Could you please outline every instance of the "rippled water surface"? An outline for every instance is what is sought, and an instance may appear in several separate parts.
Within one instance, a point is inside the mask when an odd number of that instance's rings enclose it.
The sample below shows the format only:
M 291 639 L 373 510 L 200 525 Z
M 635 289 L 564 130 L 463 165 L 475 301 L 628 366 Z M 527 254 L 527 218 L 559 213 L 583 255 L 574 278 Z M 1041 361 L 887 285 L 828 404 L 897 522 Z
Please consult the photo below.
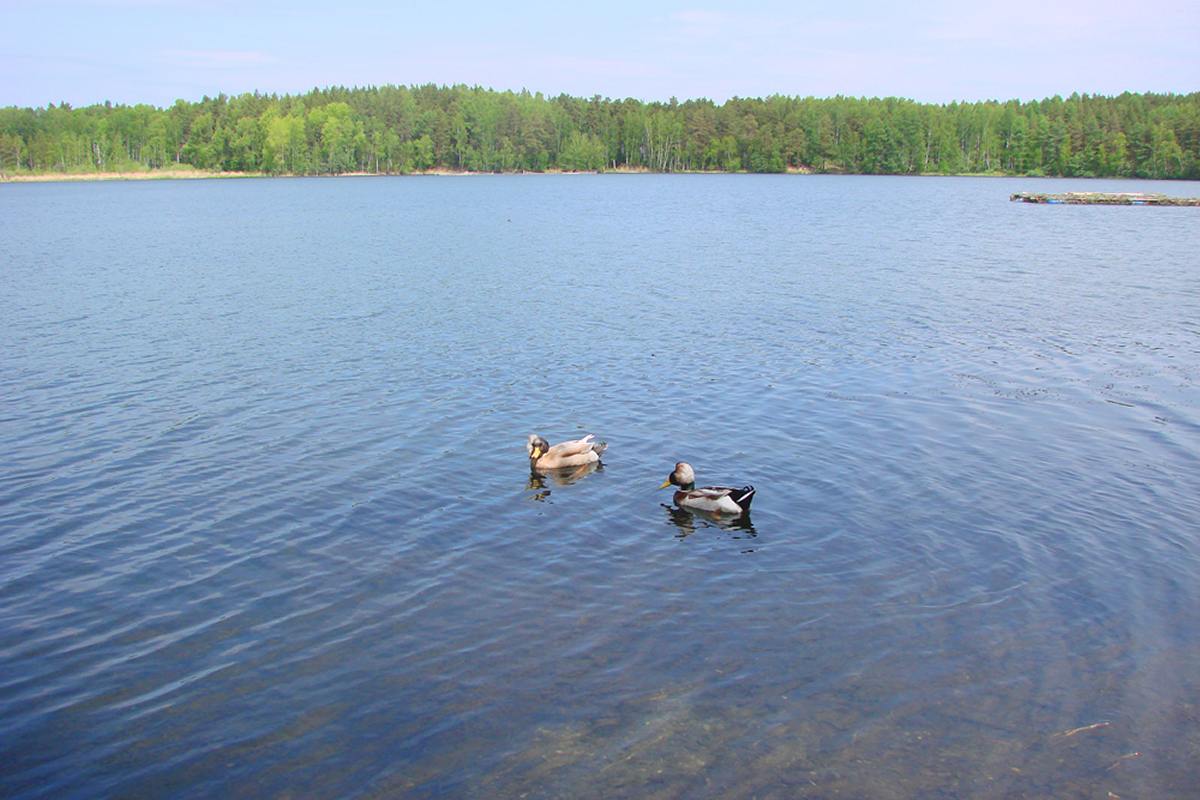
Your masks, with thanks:
M 1200 184 L 780 176 L 498 176 L 491 177 L 0 185 L 0 795 L 7 797 L 1107 797 L 1197 797 L 1200 764 L 1200 210 L 1184 208 L 1030 206 L 1008 202 L 1012 190 L 1149 189 L 1200 196 Z M 669 510 L 657 488 L 678 458 L 695 464 L 700 480 L 757 485 L 752 519 L 736 526 Z M 603 468 L 578 480 L 530 479 L 523 439 L 534 430 L 555 441 L 593 431 L 610 444 Z

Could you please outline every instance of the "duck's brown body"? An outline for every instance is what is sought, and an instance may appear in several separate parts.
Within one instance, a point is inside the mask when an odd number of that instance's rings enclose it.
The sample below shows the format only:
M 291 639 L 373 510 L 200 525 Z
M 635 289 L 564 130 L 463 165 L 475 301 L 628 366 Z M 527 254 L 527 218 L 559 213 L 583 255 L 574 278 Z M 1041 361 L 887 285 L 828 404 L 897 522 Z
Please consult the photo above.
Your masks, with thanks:
M 541 436 L 530 435 L 527 445 L 531 468 L 538 470 L 547 470 L 577 467 L 598 462 L 607 445 L 603 442 L 593 442 L 594 435 L 590 434 L 581 439 L 568 441 L 551 446 Z

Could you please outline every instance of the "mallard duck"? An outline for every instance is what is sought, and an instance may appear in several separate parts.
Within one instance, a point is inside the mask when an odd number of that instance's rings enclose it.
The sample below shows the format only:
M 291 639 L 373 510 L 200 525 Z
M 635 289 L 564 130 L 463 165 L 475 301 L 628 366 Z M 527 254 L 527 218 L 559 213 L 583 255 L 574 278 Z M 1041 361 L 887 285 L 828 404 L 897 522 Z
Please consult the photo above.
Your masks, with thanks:
M 527 447 L 531 469 L 536 470 L 558 469 L 576 467 L 597 462 L 608 445 L 604 442 L 593 442 L 594 435 L 590 434 L 581 439 L 568 441 L 552 446 L 543 438 L 535 433 L 528 436 Z
M 755 491 L 754 487 L 748 485 L 742 488 L 720 487 L 709 487 L 695 488 L 695 480 L 693 468 L 687 462 L 677 462 L 674 470 L 659 488 L 666 488 L 672 484 L 680 488 L 673 496 L 675 504 L 681 507 L 699 510 L 717 514 L 725 514 L 740 515 L 748 513 Z

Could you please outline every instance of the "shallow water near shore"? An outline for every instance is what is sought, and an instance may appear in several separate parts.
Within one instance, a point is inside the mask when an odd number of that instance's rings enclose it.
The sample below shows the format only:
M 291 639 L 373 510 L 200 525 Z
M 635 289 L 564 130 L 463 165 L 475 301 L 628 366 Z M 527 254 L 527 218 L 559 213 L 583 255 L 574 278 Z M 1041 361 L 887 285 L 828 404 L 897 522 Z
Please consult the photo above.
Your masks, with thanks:
M 1107 797 L 1195 797 L 1200 763 L 1200 212 L 1187 208 L 1039 206 L 1008 202 L 1012 191 L 1156 191 L 1198 197 L 1197 183 L 946 178 L 565 175 L 7 185 L 0 187 L 0 705 L 0 795 L 7 797 Z M 699 481 L 757 486 L 751 519 L 731 525 L 673 510 L 659 485 L 679 458 L 695 465 Z M 610 443 L 603 468 L 582 476 L 530 478 L 523 443 L 531 431 L 556 441 L 592 432 Z

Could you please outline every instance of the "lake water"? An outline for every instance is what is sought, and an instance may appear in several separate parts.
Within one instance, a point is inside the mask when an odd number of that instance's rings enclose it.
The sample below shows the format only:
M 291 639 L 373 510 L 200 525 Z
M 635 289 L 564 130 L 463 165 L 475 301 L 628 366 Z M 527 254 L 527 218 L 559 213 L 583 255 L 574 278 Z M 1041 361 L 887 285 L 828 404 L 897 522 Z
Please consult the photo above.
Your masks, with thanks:
M 484 176 L 473 178 L 304 179 L 0 186 L 0 796 L 33 797 L 877 797 L 1198 797 L 1200 761 L 1200 209 L 1036 206 L 1008 202 L 1016 190 L 1152 190 L 1200 196 L 1198 183 L 793 176 Z M 753 483 L 758 489 L 750 521 L 735 526 L 670 510 L 658 486 L 679 458 L 695 464 L 700 482 Z M 593 432 L 610 443 L 603 468 L 575 482 L 531 479 L 523 443 L 531 431 L 555 441 Z

